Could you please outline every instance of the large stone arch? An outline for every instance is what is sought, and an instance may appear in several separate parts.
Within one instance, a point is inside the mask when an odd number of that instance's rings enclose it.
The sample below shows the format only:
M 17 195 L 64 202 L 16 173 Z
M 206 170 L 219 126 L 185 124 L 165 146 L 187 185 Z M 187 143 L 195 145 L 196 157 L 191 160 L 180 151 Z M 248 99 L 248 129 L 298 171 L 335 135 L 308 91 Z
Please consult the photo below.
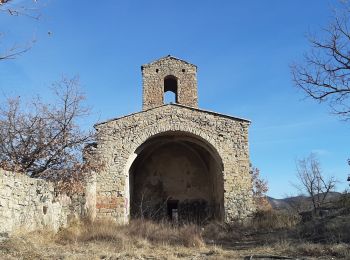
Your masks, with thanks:
M 171 197 L 161 198 L 163 211 L 167 210 L 165 202 L 183 197 L 179 205 L 179 216 L 183 219 L 189 220 L 190 213 L 198 222 L 202 218 L 209 218 L 219 220 L 223 220 L 224 216 L 224 192 L 223 173 L 224 167 L 222 159 L 214 145 L 204 138 L 205 134 L 197 135 L 202 132 L 191 129 L 187 129 L 187 131 L 179 130 L 176 127 L 169 130 L 159 130 L 145 131 L 151 134 L 138 138 L 139 146 L 135 149 L 136 145 L 135 141 L 133 148 L 134 152 L 130 155 L 124 168 L 124 173 L 129 181 L 126 182 L 125 193 L 128 204 L 126 215 L 131 215 L 134 201 L 136 200 L 131 197 L 141 191 L 142 185 L 138 185 L 138 191 L 133 190 L 134 182 L 137 178 L 134 167 L 142 165 L 142 171 L 147 171 L 145 166 L 151 164 L 148 159 L 151 154 L 157 158 L 157 150 L 161 150 L 163 158 L 166 157 L 167 152 L 172 154 L 166 166 L 166 171 L 156 177 L 158 181 L 163 186 L 171 186 L 164 173 L 174 171 L 171 166 L 171 160 L 175 160 L 173 156 L 175 150 L 179 150 L 180 145 L 186 149 L 180 149 L 183 156 L 182 160 L 189 162 L 184 159 L 193 155 L 197 156 L 199 160 L 192 158 L 186 170 L 187 175 L 193 174 L 189 177 L 181 174 L 181 170 L 177 169 L 176 174 L 169 173 L 173 183 L 175 176 L 178 180 L 190 182 L 187 185 L 192 188 L 185 189 L 184 184 L 179 183 L 171 188 L 176 190 L 171 193 Z M 206 211 L 200 212 L 201 216 L 195 216 L 193 212 L 188 210 L 198 204 L 196 211 Z M 147 184 L 147 181 L 150 176 L 143 174 L 143 176 L 137 183 Z M 156 166 L 161 167 L 158 160 L 158 164 L 153 163 L 153 171 L 159 170 Z M 151 202 L 156 202 L 155 193 Z M 200 160 L 203 167 L 197 167 Z M 146 205 L 145 200 L 141 204 Z M 196 194 L 202 191 L 201 195 Z M 159 186 L 154 187 L 159 190 Z M 160 213 L 159 208 L 156 213 Z M 201 184 L 196 186 L 194 183 Z
M 133 141 L 129 143 L 129 147 L 128 152 L 131 155 L 127 159 L 132 158 L 132 153 L 140 146 L 150 138 L 163 133 L 170 132 L 182 132 L 187 134 L 192 135 L 198 139 L 202 140 L 210 146 L 212 150 L 216 152 L 217 156 L 222 158 L 220 151 L 216 148 L 220 146 L 210 137 L 210 131 L 191 126 L 184 124 L 173 124 L 173 121 L 169 120 L 158 123 L 160 124 L 155 124 L 149 125 L 143 128 L 140 135 L 135 135 L 132 139 Z
M 141 134 L 130 136 L 128 139 L 133 141 L 124 144 L 124 148 L 126 160 L 123 162 L 115 162 L 118 163 L 125 163 L 122 167 L 123 174 L 129 181 L 129 170 L 131 166 L 137 157 L 137 153 L 135 153 L 141 146 L 149 140 L 158 136 L 161 135 L 173 133 L 180 133 L 184 136 L 191 137 L 193 141 L 197 140 L 207 145 L 213 157 L 219 162 L 221 169 L 221 178 L 223 178 L 225 169 L 225 156 L 222 156 L 222 151 L 220 148 L 220 144 L 215 141 L 210 132 L 210 131 L 191 125 L 179 122 L 177 124 L 171 117 L 164 120 L 158 122 L 154 124 L 150 124 L 141 128 L 143 129 L 138 132 Z M 126 217 L 125 221 L 127 221 L 130 215 L 130 186 L 127 180 L 125 183 L 125 191 L 124 195 L 126 199 L 127 208 L 125 213 L 127 217 Z M 220 218 L 224 218 L 225 212 L 222 212 Z M 221 204 L 222 208 L 225 207 Z

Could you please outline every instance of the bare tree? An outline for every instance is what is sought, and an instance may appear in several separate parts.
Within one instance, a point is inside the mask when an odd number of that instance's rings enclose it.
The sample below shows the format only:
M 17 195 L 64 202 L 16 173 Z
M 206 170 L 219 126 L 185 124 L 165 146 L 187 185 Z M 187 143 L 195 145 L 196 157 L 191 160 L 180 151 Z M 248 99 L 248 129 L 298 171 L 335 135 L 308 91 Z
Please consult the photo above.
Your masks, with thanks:
M 21 16 L 19 15 L 30 17 L 28 18 L 36 19 L 36 20 L 40 18 L 40 14 L 38 12 L 38 8 L 35 6 L 38 2 L 38 0 L 26 0 L 22 2 L 21 3 L 21 4 L 16 3 L 15 4 L 13 0 L 0 0 L 0 12 L 10 14 L 8 15 L 15 16 Z
M 254 201 L 256 205 L 259 210 L 264 210 L 272 208 L 268 201 L 266 193 L 267 193 L 268 189 L 268 185 L 267 181 L 262 178 L 260 174 L 260 170 L 258 168 L 254 167 L 251 164 L 250 168 L 250 172 L 252 180 L 253 196 Z
M 329 104 L 332 112 L 340 116 L 345 120 L 350 119 L 350 101 L 349 103 L 350 92 L 350 5 L 348 1 L 343 1 L 342 10 L 334 13 L 334 17 L 333 21 L 328 27 L 324 29 L 325 35 L 323 38 L 310 35 L 309 40 L 311 50 L 304 55 L 304 59 L 302 63 L 292 65 L 291 68 L 293 79 L 296 86 L 304 91 L 308 97 L 312 98 L 319 102 L 325 102 Z
M 25 16 L 31 19 L 37 20 L 40 18 L 39 9 L 37 6 L 37 0 L 27 0 L 19 4 L 13 3 L 13 0 L 0 0 L 0 14 L 15 16 Z M 3 47 L 0 41 L 0 61 L 8 59 L 12 59 L 28 51 L 32 46 L 35 41 L 36 40 L 32 40 L 25 44 L 14 44 L 10 47 Z M 4 33 L 0 33 L 0 40 L 4 37 Z
M 0 167 L 9 170 L 22 172 L 33 177 L 41 177 L 59 180 L 73 178 L 78 178 L 89 167 L 93 166 L 92 160 L 86 160 L 89 162 L 84 162 L 82 157 L 85 145 L 93 141 L 93 136 L 92 132 L 85 132 L 81 130 L 78 124 L 78 120 L 84 119 L 89 113 L 89 109 L 83 106 L 84 96 L 80 91 L 78 78 L 68 79 L 64 78 L 57 83 L 53 84 L 53 91 L 57 100 L 49 104 L 44 103 L 39 97 L 27 105 L 24 104 L 20 98 L 9 98 L 7 102 L 0 105 Z M 86 153 L 85 157 L 90 154 Z
M 336 181 L 334 177 L 326 178 L 322 173 L 321 169 L 320 164 L 315 154 L 311 154 L 306 158 L 302 159 L 298 161 L 296 166 L 297 170 L 297 177 L 299 181 L 300 185 L 296 185 L 300 190 L 310 196 L 313 208 L 315 214 L 318 214 L 319 210 L 324 204 L 329 193 L 335 189 Z

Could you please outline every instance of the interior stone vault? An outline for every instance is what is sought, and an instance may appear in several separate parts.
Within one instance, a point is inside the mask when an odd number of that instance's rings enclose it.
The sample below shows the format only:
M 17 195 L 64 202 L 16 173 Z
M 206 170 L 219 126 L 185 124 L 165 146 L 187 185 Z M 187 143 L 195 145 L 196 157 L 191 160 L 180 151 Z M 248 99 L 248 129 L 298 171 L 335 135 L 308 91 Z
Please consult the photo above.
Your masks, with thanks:
M 155 219 L 166 219 L 185 222 L 192 221 L 201 222 L 207 219 L 221 219 L 223 215 L 223 193 L 222 162 L 215 150 L 202 140 L 188 134 L 181 132 L 169 132 L 160 134 L 149 139 L 136 150 L 137 157 L 131 166 L 129 172 L 130 184 L 131 217 L 145 217 Z

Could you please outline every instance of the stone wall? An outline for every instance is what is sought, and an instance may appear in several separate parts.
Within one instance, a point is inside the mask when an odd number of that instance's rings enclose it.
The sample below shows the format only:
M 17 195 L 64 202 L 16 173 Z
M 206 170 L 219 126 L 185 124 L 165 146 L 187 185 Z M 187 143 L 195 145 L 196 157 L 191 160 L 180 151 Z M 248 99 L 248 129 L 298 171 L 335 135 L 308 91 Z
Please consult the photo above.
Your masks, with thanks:
M 177 133 L 205 143 L 209 150 L 213 152 L 222 167 L 219 178 L 223 181 L 223 220 L 228 221 L 247 218 L 255 209 L 252 198 L 251 178 L 249 170 L 248 129 L 250 123 L 246 120 L 223 115 L 216 113 L 193 108 L 175 104 L 169 104 L 96 125 L 97 135 L 97 154 L 106 164 L 105 170 L 99 173 L 97 181 L 97 216 L 109 216 L 121 222 L 128 222 L 130 212 L 130 178 L 129 173 L 130 167 L 137 156 L 137 149 L 149 139 L 165 133 Z
M 65 195 L 56 195 L 53 183 L 40 179 L 34 179 L 22 174 L 5 171 L 0 169 L 0 234 L 10 234 L 19 230 L 31 231 L 44 228 L 56 231 L 61 227 L 66 226 L 70 218 L 74 217 L 78 217 L 85 214 L 86 210 L 86 204 L 85 194 L 77 194 L 72 198 Z
M 164 93 L 166 90 L 164 84 L 164 79 L 168 76 L 173 76 L 177 83 L 176 89 L 172 90 L 175 94 L 177 98 L 176 104 L 177 103 L 193 107 L 198 107 L 197 84 L 196 74 L 197 70 L 196 66 L 171 56 L 168 56 L 153 62 L 142 66 L 143 88 L 143 110 L 159 106 L 164 104 Z

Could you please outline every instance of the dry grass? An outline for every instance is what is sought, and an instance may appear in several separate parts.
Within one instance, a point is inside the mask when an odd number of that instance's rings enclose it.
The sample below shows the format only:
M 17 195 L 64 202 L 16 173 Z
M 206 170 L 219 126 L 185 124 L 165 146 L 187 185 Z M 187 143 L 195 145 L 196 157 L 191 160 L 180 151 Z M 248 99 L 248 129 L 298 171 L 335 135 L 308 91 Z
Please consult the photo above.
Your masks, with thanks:
M 282 211 L 270 210 L 266 210 L 268 211 L 260 211 L 256 212 L 254 216 L 250 222 L 248 224 L 249 228 L 251 228 L 257 230 L 272 231 L 280 229 L 290 229 L 294 227 L 298 224 L 299 224 L 301 219 L 299 216 Z
M 298 252 L 300 254 L 307 256 L 319 257 L 328 255 L 329 256 L 333 256 L 333 257 L 349 259 L 350 257 L 350 246 L 347 244 L 322 244 L 306 243 L 302 243 L 304 244 L 295 245 L 295 247 L 294 251 Z
M 242 259 L 247 256 L 254 255 L 278 255 L 302 257 L 309 259 L 326 259 L 337 258 L 350 259 L 350 244 L 315 244 L 287 238 L 270 240 L 278 235 L 277 231 L 270 233 L 263 233 L 264 237 L 256 235 L 256 228 L 260 227 L 266 229 L 270 228 L 277 229 L 285 228 L 289 229 L 294 222 L 290 219 L 265 212 L 265 216 L 260 215 L 251 221 L 255 224 L 253 229 L 240 225 L 230 225 L 219 223 L 211 223 L 203 227 L 192 225 L 174 226 L 169 223 L 158 223 L 138 220 L 126 225 L 118 225 L 114 222 L 106 220 L 99 220 L 94 222 L 84 221 L 75 221 L 67 228 L 60 230 L 58 234 L 43 231 L 37 232 L 18 234 L 0 244 L 0 259 L 128 259 Z M 270 222 L 277 219 L 279 222 L 273 226 Z
M 295 243 L 297 242 L 284 241 L 280 241 L 272 246 L 276 251 L 281 252 L 287 255 L 310 257 L 318 258 L 323 257 L 334 257 L 338 259 L 350 259 L 350 245 L 345 243 L 335 244 L 325 244 L 305 242 Z
M 181 227 L 174 226 L 166 222 L 160 223 L 156 223 L 149 221 L 136 220 L 131 222 L 128 226 L 124 226 L 125 233 L 131 237 L 135 239 L 144 239 L 151 242 L 156 244 L 179 245 L 189 247 L 199 247 L 204 246 L 204 244 L 201 233 L 200 227 L 192 224 L 180 226 Z
M 200 228 L 195 225 L 186 225 L 178 227 L 165 222 L 163 223 L 157 223 L 145 220 L 135 220 L 126 225 L 119 225 L 112 221 L 106 220 L 99 220 L 92 222 L 78 222 L 72 223 L 68 228 L 61 230 L 58 234 L 58 242 L 65 244 L 69 242 L 109 241 L 117 243 L 122 249 L 129 244 L 137 243 L 143 241 L 156 245 L 166 245 L 192 247 L 200 247 L 204 246 Z
M 229 225 L 224 223 L 218 222 L 210 222 L 210 223 L 202 227 L 202 236 L 206 242 L 211 242 L 234 241 L 238 241 L 242 240 L 242 237 L 244 237 L 244 227 L 241 225 L 235 224 L 231 224 Z

